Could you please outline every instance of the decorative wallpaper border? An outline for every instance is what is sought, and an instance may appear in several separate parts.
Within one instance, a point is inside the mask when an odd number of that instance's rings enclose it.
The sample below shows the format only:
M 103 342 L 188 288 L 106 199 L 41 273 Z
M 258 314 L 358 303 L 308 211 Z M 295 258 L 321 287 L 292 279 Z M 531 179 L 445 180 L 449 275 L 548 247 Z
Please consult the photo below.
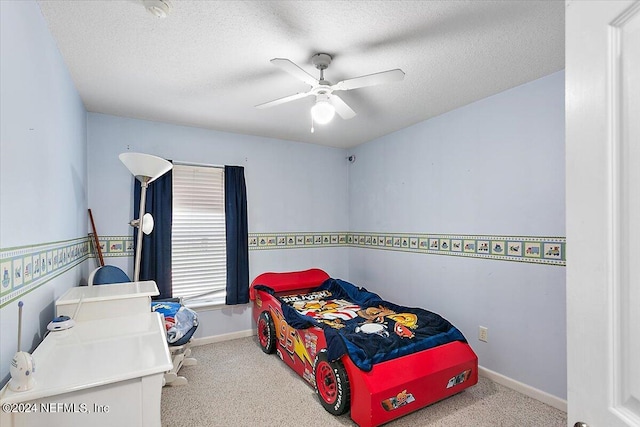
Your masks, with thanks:
M 345 246 L 410 252 L 439 255 L 459 256 L 532 263 L 566 266 L 566 237 L 527 236 L 466 235 L 456 234 L 387 233 L 358 232 L 310 233 L 300 233 L 249 233 L 249 250 L 283 249 Z
M 357 247 L 370 249 L 400 251 L 436 255 L 458 256 L 562 266 L 566 265 L 566 237 L 441 234 L 349 232 L 285 232 L 281 233 L 249 233 L 249 250 L 254 251 L 280 249 L 297 249 L 327 247 Z M 86 237 L 57 242 L 4 249 L 0 249 L 0 308 L 4 306 L 86 260 L 97 256 L 91 235 Z M 101 236 L 100 241 L 103 257 L 122 257 L 133 256 L 133 236 Z
M 128 236 L 99 236 L 99 242 L 101 251 L 104 257 L 119 257 L 134 256 L 133 247 L 134 243 L 132 234 Z M 91 257 L 97 257 L 94 241 L 93 234 L 89 234 L 89 238 L 91 245 Z
M 249 250 L 275 249 L 296 248 L 300 248 L 317 246 L 326 247 L 344 246 L 348 244 L 349 232 L 326 233 L 310 232 L 308 233 L 249 233 Z
M 281 233 L 249 233 L 249 251 L 281 249 L 297 249 L 327 247 L 357 247 L 382 250 L 400 251 L 436 255 L 457 256 L 563 266 L 566 265 L 566 237 L 537 236 L 473 235 L 451 234 L 346 232 L 298 232 L 292 233 L 285 232 Z M 121 256 L 133 256 L 133 236 L 104 236 L 99 240 L 104 257 Z M 91 257 L 96 256 L 92 248 Z
M 85 260 L 89 257 L 89 240 L 85 237 L 64 241 L 4 249 L 0 249 L 0 307 L 3 307 L 21 296 L 39 287 L 50 280 L 67 271 Z
M 512 261 L 566 266 L 566 237 L 529 236 L 479 235 L 439 234 L 383 233 L 351 233 L 348 238 L 348 244 L 356 247 L 413 252 L 440 255 L 459 256 Z

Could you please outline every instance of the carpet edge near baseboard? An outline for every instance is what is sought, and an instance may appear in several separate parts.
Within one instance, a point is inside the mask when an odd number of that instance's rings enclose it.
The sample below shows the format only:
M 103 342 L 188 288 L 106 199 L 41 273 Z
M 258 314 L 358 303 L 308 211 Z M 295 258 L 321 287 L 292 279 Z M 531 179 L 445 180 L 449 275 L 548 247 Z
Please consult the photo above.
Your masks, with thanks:
M 212 336 L 191 339 L 192 346 L 200 346 L 215 343 L 237 339 L 252 336 L 257 333 L 255 329 L 250 329 L 246 330 L 240 331 L 230 333 Z
M 567 401 L 551 394 L 518 381 L 489 369 L 479 366 L 478 369 L 478 374 L 495 382 L 539 401 L 567 413 Z

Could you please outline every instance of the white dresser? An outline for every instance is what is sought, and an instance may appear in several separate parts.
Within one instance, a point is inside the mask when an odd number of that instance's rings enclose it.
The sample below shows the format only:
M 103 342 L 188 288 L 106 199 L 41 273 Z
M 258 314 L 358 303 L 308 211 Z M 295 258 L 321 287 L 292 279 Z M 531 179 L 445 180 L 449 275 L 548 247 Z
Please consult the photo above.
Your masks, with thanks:
M 164 372 L 171 369 L 172 365 L 161 315 L 157 313 L 147 312 L 130 315 L 123 313 L 116 317 L 78 322 L 71 329 L 49 333 L 33 353 L 35 365 L 34 377 L 36 382 L 33 389 L 22 392 L 13 392 L 6 386 L 2 389 L 0 423 L 4 427 L 38 427 L 66 427 L 161 426 L 161 393 Z M 109 288 L 114 285 L 97 287 Z
M 114 317 L 151 311 L 151 297 L 160 294 L 154 281 L 133 282 L 103 285 L 72 287 L 55 302 L 57 316 L 65 315 L 74 318 L 75 322 L 80 321 Z M 78 303 L 82 300 L 80 309 L 75 317 L 74 316 Z

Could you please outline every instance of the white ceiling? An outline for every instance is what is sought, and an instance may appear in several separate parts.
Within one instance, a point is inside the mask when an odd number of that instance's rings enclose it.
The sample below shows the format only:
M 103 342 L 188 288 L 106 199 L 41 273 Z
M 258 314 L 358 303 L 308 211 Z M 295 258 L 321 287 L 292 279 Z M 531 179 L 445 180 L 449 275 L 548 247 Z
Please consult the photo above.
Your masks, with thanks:
M 564 1 L 171 1 L 174 9 L 166 19 L 158 19 L 145 10 L 140 0 L 40 0 L 41 9 L 88 111 L 338 147 L 349 148 L 564 68 Z M 310 87 L 268 62 L 273 58 L 288 58 L 316 78 L 320 75 L 309 60 L 317 52 L 331 53 L 333 60 L 324 77 L 331 82 L 397 68 L 407 73 L 403 81 L 339 93 L 358 115 L 347 121 L 337 116 L 328 125 L 318 126 L 312 135 L 309 110 L 315 100 L 312 96 L 267 109 L 256 109 L 255 105 L 306 90 Z

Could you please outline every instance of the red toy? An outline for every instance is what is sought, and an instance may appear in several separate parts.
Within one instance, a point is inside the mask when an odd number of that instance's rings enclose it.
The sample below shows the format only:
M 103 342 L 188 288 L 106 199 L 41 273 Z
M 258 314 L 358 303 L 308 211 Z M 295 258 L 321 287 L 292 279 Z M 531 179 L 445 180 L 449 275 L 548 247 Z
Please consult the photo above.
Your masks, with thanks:
M 258 337 L 262 350 L 266 353 L 276 352 L 282 360 L 311 385 L 315 387 L 321 403 L 328 412 L 338 416 L 351 410 L 351 418 L 361 427 L 371 427 L 383 424 L 457 393 L 477 383 L 478 378 L 477 357 L 467 342 L 455 341 L 375 364 L 370 371 L 364 371 L 357 367 L 347 353 L 333 362 L 327 356 L 327 340 L 323 328 L 314 326 L 304 329 L 295 329 L 286 322 L 283 313 L 281 298 L 313 300 L 314 295 L 304 295 L 329 279 L 329 274 L 319 269 L 311 269 L 305 271 L 278 273 L 264 273 L 255 278 L 250 287 L 250 298 L 253 302 L 253 317 L 257 325 Z M 366 333 L 397 334 L 411 340 L 412 330 L 397 322 L 390 332 L 379 323 L 373 322 L 361 325 L 369 329 Z M 269 292 L 257 285 L 266 286 L 275 292 Z M 349 316 L 348 306 L 342 315 Z

